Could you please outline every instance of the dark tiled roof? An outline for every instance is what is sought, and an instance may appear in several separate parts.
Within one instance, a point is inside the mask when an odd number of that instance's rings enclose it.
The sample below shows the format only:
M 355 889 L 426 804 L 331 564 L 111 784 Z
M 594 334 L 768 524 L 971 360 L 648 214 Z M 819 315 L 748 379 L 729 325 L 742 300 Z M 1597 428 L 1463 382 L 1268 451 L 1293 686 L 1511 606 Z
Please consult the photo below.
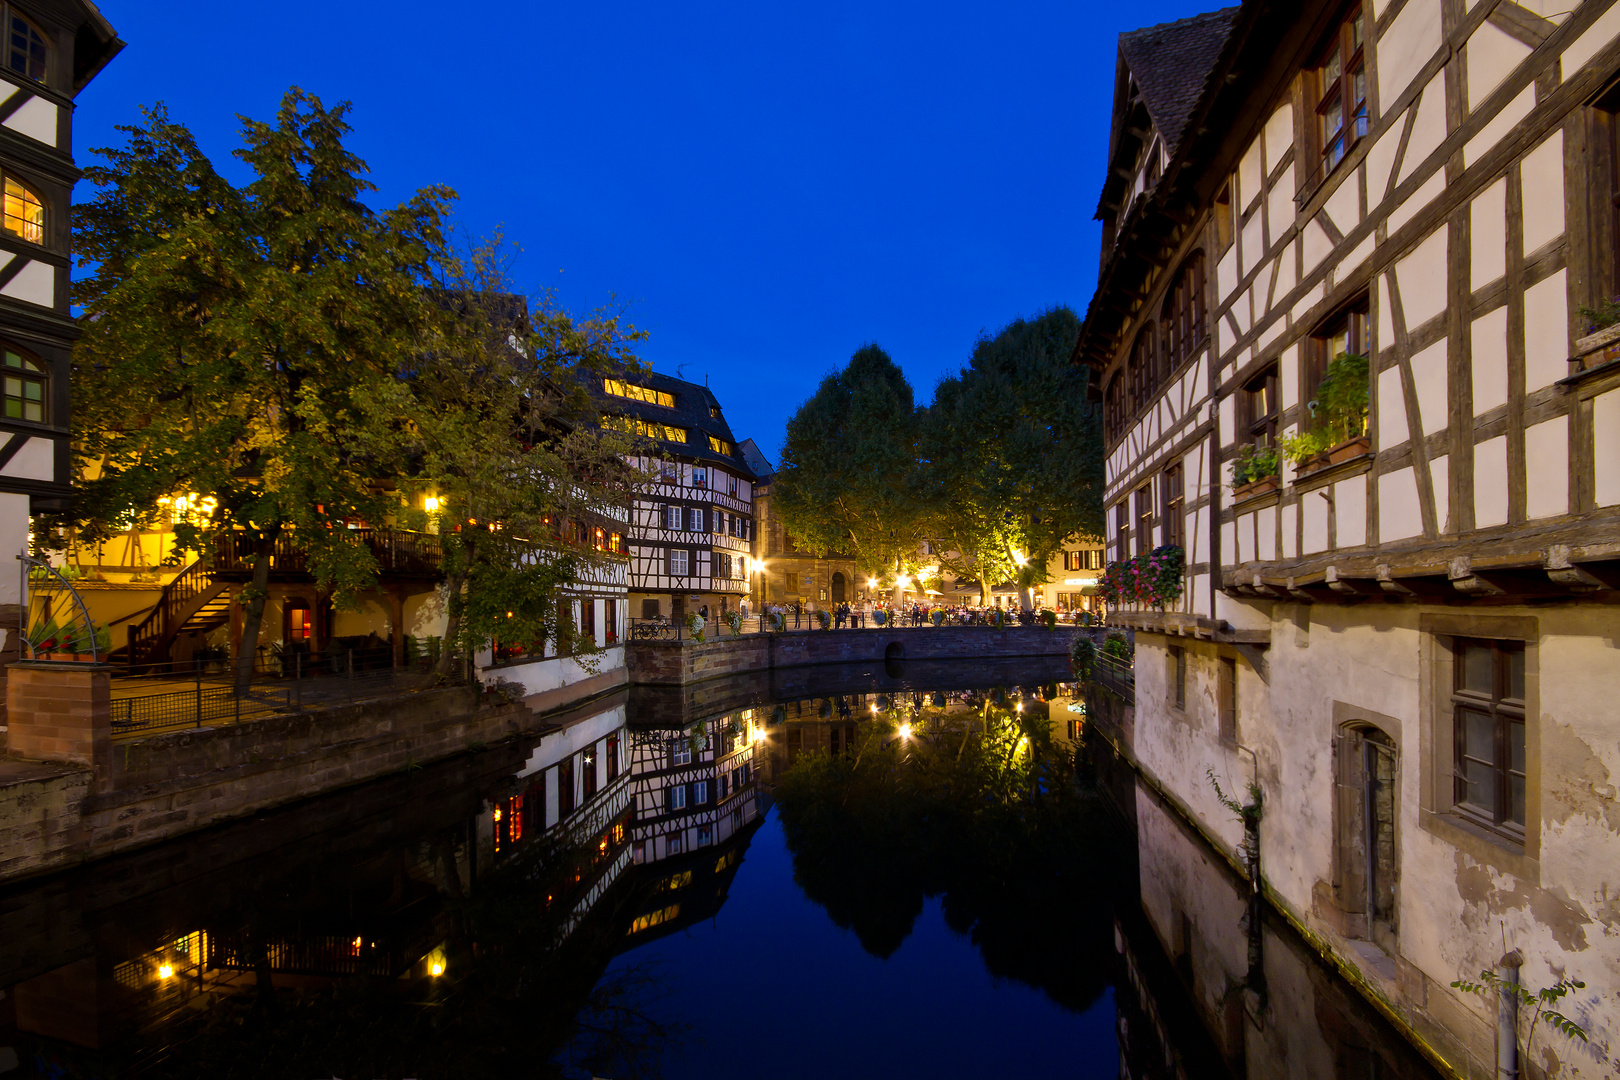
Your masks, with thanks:
M 1209 74 L 1221 50 L 1238 9 L 1233 6 L 1121 34 L 1119 49 L 1153 120 L 1171 154 L 1176 150 L 1188 119 L 1203 92 Z
M 721 405 L 708 387 L 652 372 L 637 372 L 619 376 L 626 383 L 672 394 L 675 399 L 674 409 L 608 394 L 600 381 L 594 383 L 593 390 L 605 414 L 630 416 L 688 430 L 688 442 L 684 444 L 661 439 L 654 442 L 659 452 L 685 459 L 707 461 L 724 465 L 730 471 L 752 481 L 756 477 L 737 449 L 736 440 L 723 415 L 716 417 L 711 413 Z M 732 445 L 735 453 L 731 456 L 715 453 L 709 446 L 708 439 L 711 435 Z

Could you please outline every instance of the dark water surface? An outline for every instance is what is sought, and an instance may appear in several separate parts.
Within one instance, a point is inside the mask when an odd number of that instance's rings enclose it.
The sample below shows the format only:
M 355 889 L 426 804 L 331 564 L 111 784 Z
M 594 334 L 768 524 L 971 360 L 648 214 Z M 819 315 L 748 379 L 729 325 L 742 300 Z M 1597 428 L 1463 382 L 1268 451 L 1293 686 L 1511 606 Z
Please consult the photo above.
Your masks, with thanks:
M 1064 666 L 1037 661 L 804 669 L 616 697 L 574 712 L 566 726 L 63 874 L 0 888 L 0 1077 L 702 1077 L 870 1077 L 1429 1078 L 1435 1075 L 1406 1041 L 1269 912 L 1257 924 L 1260 964 L 1252 965 L 1244 883 L 1091 735 Z

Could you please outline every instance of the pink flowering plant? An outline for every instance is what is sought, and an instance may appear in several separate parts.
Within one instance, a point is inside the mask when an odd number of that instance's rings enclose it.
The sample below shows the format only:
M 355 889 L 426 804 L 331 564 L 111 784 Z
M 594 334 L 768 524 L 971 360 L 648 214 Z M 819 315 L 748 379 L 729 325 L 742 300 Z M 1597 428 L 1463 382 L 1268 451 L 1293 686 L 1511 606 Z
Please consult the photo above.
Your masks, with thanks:
M 1183 592 L 1184 552 L 1179 546 L 1165 545 L 1131 558 L 1110 564 L 1105 570 L 1099 583 L 1099 592 L 1109 605 L 1116 607 L 1125 603 L 1147 604 L 1162 610 L 1166 605 L 1179 600 Z

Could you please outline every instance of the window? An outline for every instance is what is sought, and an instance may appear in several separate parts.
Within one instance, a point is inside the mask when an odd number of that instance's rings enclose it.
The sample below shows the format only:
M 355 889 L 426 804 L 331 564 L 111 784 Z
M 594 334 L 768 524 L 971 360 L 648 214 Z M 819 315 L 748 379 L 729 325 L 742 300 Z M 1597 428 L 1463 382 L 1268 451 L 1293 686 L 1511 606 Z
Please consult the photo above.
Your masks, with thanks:
M 690 553 L 687 549 L 679 548 L 671 548 L 668 552 L 668 574 L 673 577 L 685 577 L 689 574 Z
M 694 486 L 703 489 L 708 489 L 708 473 L 706 469 L 702 468 L 694 468 L 692 482 Z
M 607 531 L 600 527 L 594 527 L 590 530 L 591 542 L 592 546 L 595 550 L 604 551 L 607 549 Z
M 574 782 L 575 758 L 571 754 L 558 765 L 558 790 L 559 818 L 564 817 L 573 812 L 575 805 L 576 792 Z
M 1589 144 L 1598 165 L 1590 171 L 1589 205 L 1591 216 L 1591 233 L 1600 239 L 1594 246 L 1590 277 L 1592 288 L 1588 298 L 1595 300 L 1620 293 L 1620 121 L 1620 78 L 1616 78 L 1598 95 L 1589 114 Z
M 687 516 L 687 531 L 694 532 L 705 532 L 705 511 L 700 508 L 689 508 Z
M 712 556 L 714 560 L 713 576 L 717 578 L 729 579 L 733 577 L 732 566 L 732 558 L 728 553 L 716 552 Z
M 678 467 L 675 462 L 666 460 L 660 463 L 661 476 L 664 481 L 669 482 L 676 482 L 678 479 Z
M 692 805 L 697 806 L 707 805 L 710 801 L 710 789 L 708 780 L 697 780 L 692 785 Z
M 1367 134 L 1367 86 L 1363 49 L 1363 17 L 1359 2 L 1349 16 L 1337 29 L 1325 49 L 1315 73 L 1317 99 L 1316 112 L 1317 148 L 1320 160 L 1316 174 L 1317 178 L 1325 177 L 1344 157 L 1356 140 Z
M 1523 643 L 1491 640 L 1458 638 L 1453 645 L 1454 804 L 1459 815 L 1522 842 L 1526 817 L 1525 656 Z
M 734 475 L 727 475 L 727 486 L 728 494 L 735 499 L 739 494 L 739 478 Z
M 39 423 L 47 422 L 45 369 L 35 361 L 9 349 L 0 350 L 0 385 L 3 385 L 4 419 L 21 420 Z
M 618 734 L 607 737 L 605 744 L 605 760 L 607 779 L 610 783 L 617 778 L 620 772 L 619 755 L 619 745 L 620 741 Z
M 595 619 L 596 601 L 590 598 L 586 598 L 581 601 L 581 616 L 578 635 L 587 647 L 593 646 L 595 642 Z
M 1136 540 L 1138 553 L 1145 553 L 1153 547 L 1153 532 L 1154 518 L 1151 485 L 1144 485 L 1134 492 L 1135 513 L 1137 533 Z
M 44 36 L 33 25 L 8 4 L 4 6 L 8 45 L 8 66 L 11 71 L 37 82 L 44 83 L 47 77 L 48 48 Z
M 44 244 L 45 207 L 42 200 L 32 189 L 11 175 L 5 175 L 4 180 L 4 203 L 3 222 L 5 231 L 32 243 Z
M 587 801 L 597 792 L 597 763 L 595 746 L 585 750 L 581 754 L 583 796 Z
M 1129 409 L 1133 414 L 1146 405 L 1156 385 L 1154 351 L 1155 326 L 1150 322 L 1139 332 L 1134 344 L 1129 363 L 1131 399 Z
M 712 826 L 706 825 L 700 825 L 697 830 L 696 844 L 699 846 L 707 846 L 713 843 L 713 831 Z
M 653 439 L 662 439 L 683 444 L 689 442 L 687 429 L 625 416 L 603 415 L 601 426 L 633 435 Z M 666 470 L 666 478 L 671 478 Z
M 711 418 L 719 419 L 721 416 L 721 408 L 717 405 L 711 405 L 710 410 L 710 414 Z
M 681 531 L 683 523 L 683 508 L 677 505 L 666 505 L 664 509 L 664 529 L 671 531 Z
M 692 744 L 689 739 L 678 737 L 670 740 L 670 761 L 671 767 L 686 765 L 690 764 L 692 759 Z
M 1168 652 L 1168 677 L 1170 693 L 1174 706 L 1179 709 L 1185 708 L 1186 700 L 1186 683 L 1187 663 L 1185 647 L 1179 646 L 1170 646 Z
M 1190 360 L 1205 338 L 1204 263 L 1202 252 L 1196 252 L 1187 259 L 1177 273 L 1164 304 L 1162 323 L 1164 336 L 1156 382 L 1163 382 L 1184 363 Z
M 711 435 L 707 437 L 711 451 L 727 456 L 733 456 L 733 448 L 731 443 Z
M 1328 319 L 1308 340 L 1305 351 L 1301 398 L 1311 410 L 1313 422 L 1320 417 L 1313 405 L 1329 363 L 1344 355 L 1369 356 L 1368 319 L 1368 302 L 1366 296 L 1362 296 Z
M 1127 412 L 1125 400 L 1127 381 L 1123 373 L 1117 373 L 1109 380 L 1105 393 L 1106 436 L 1110 440 L 1118 439 L 1123 433 Z
M 611 553 L 623 555 L 625 553 L 624 538 L 622 534 L 615 532 L 611 532 L 608 537 L 607 546 L 607 550 Z
M 1126 502 L 1122 501 L 1115 506 L 1116 558 L 1122 560 L 1129 557 L 1130 551 L 1130 525 L 1129 510 Z
M 1179 547 L 1185 547 L 1184 473 L 1182 464 L 1178 462 L 1164 470 L 1160 480 L 1163 503 L 1163 544 Z
M 666 812 L 674 812 L 686 809 L 688 796 L 687 785 L 683 784 L 673 784 L 666 787 L 666 793 L 665 808 Z
M 613 379 L 604 379 L 604 389 L 610 395 L 673 409 L 675 405 L 674 394 L 663 392 Z
M 1084 552 L 1078 551 L 1066 551 L 1064 554 L 1064 567 L 1065 571 L 1073 572 L 1081 570 Z
M 565 524 L 565 540 L 571 544 L 585 544 L 588 533 L 584 523 L 570 518 Z
M 311 609 L 306 601 L 295 599 L 288 602 L 284 610 L 284 641 L 291 643 L 300 643 L 309 642 L 312 638 Z
M 604 642 L 609 645 L 615 644 L 618 640 L 617 625 L 617 599 L 606 599 L 603 606 L 604 616 Z
M 1224 253 L 1231 247 L 1235 233 L 1234 225 L 1235 221 L 1232 194 L 1232 186 L 1229 181 L 1216 196 L 1213 209 L 1213 218 L 1215 249 L 1217 256 Z
M 1255 446 L 1275 446 L 1278 421 L 1278 373 L 1274 365 L 1249 380 L 1239 392 L 1240 434 Z
M 557 604 L 556 634 L 555 632 L 556 650 L 560 656 L 572 652 L 574 631 L 573 602 L 570 598 L 560 597 Z

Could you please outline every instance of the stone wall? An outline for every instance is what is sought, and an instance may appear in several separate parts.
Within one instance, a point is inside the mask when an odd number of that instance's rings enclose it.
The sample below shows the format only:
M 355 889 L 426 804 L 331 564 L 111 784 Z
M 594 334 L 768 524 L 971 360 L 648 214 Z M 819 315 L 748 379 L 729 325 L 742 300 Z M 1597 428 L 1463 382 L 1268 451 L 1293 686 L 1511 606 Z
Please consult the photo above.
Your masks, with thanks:
M 807 665 L 846 663 L 882 663 L 890 659 L 913 660 L 970 659 L 1030 656 L 1066 656 L 1075 632 L 1071 627 L 1048 631 L 1042 628 L 923 627 L 840 631 L 799 631 L 714 638 L 698 644 L 690 641 L 635 641 L 626 646 L 631 683 L 642 685 L 679 685 L 737 673 Z

